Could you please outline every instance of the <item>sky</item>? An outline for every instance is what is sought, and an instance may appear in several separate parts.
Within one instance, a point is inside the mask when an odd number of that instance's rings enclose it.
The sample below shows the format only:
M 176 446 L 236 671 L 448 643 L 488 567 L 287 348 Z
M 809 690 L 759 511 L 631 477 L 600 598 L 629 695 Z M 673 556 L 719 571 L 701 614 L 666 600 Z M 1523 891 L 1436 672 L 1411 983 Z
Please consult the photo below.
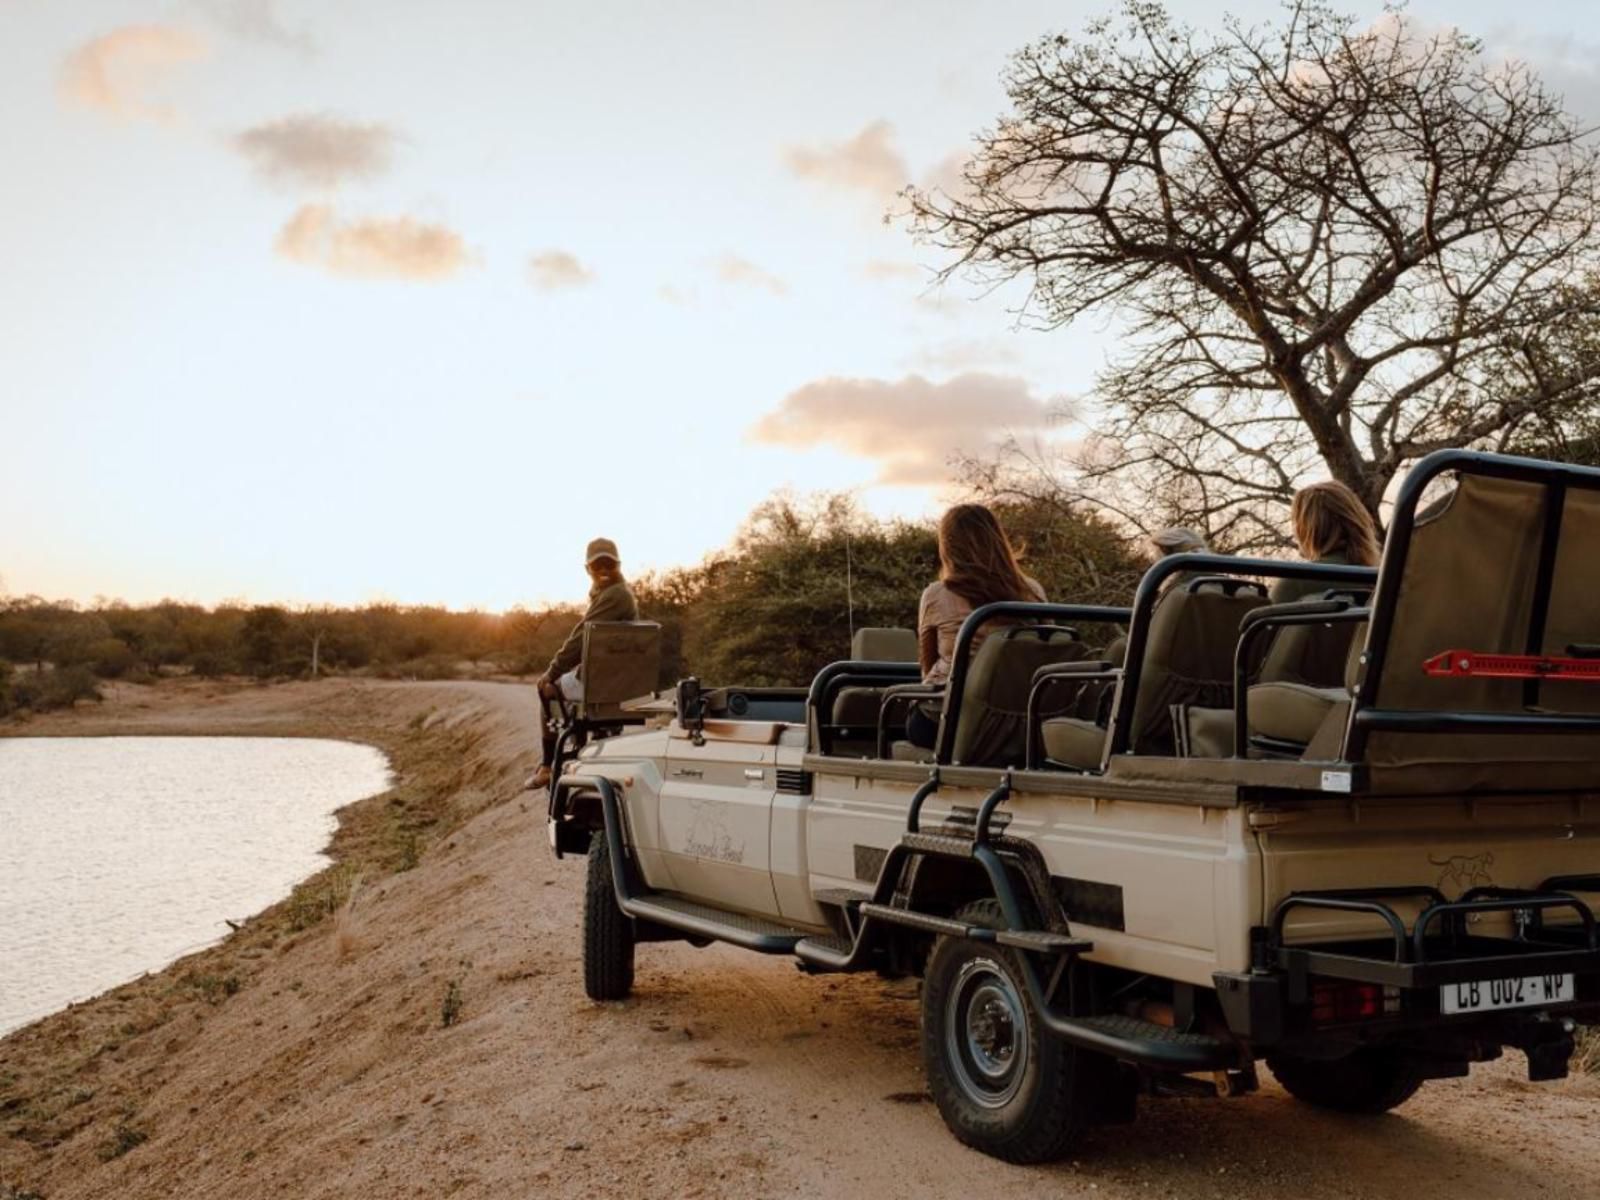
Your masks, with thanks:
M 1019 437 L 1069 437 L 1116 339 L 1114 319 L 1047 334 L 1019 327 L 1014 297 L 932 280 L 942 261 L 886 216 L 904 183 L 939 186 L 1005 105 L 998 76 L 1014 49 L 1105 11 L 1106 1 L 541 3 L 530 0 L 0 0 L 0 595 L 356 604 L 378 599 L 496 609 L 581 598 L 583 544 L 594 535 L 616 539 L 630 573 L 692 563 L 730 540 L 751 508 L 776 491 L 852 490 L 873 514 L 927 516 L 950 494 L 950 457 Z M 1418 0 L 1411 13 L 1485 36 L 1494 51 L 1528 58 L 1581 109 L 1600 112 L 1600 56 L 1579 3 Z M 1216 4 L 1175 0 L 1172 11 L 1199 26 L 1218 21 Z M 1230 0 L 1226 10 L 1248 20 L 1274 14 L 1270 0 Z

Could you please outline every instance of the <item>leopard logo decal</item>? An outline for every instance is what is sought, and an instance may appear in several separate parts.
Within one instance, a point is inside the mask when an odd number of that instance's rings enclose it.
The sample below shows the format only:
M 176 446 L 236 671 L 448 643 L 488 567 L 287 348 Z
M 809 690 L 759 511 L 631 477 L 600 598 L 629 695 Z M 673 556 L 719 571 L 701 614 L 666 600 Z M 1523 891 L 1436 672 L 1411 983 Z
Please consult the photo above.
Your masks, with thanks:
M 1486 851 L 1477 855 L 1455 855 L 1439 858 L 1430 854 L 1428 860 L 1431 865 L 1442 868 L 1436 884 L 1440 891 L 1448 894 L 1452 888 L 1458 896 L 1473 887 L 1493 885 L 1491 869 L 1495 859 L 1493 851 Z

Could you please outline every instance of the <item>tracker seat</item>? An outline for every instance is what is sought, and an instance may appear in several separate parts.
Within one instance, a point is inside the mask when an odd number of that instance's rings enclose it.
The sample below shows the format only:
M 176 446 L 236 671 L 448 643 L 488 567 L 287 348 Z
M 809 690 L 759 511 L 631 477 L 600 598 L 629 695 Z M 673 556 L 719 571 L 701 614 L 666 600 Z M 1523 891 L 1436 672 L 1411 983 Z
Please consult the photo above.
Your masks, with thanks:
M 574 717 L 579 721 L 607 723 L 628 720 L 623 703 L 654 693 L 658 685 L 661 649 L 661 626 L 654 621 L 592 622 L 585 627 L 579 675 L 583 683 L 583 699 L 574 705 Z
M 584 627 L 579 676 L 583 684 L 583 698 L 575 702 L 560 701 L 560 720 L 553 755 L 549 763 L 552 779 L 559 779 L 566 764 L 594 735 L 605 736 L 623 726 L 643 724 L 649 717 L 628 707 L 628 702 L 652 696 L 658 685 L 661 648 L 661 626 L 653 621 L 591 622 Z

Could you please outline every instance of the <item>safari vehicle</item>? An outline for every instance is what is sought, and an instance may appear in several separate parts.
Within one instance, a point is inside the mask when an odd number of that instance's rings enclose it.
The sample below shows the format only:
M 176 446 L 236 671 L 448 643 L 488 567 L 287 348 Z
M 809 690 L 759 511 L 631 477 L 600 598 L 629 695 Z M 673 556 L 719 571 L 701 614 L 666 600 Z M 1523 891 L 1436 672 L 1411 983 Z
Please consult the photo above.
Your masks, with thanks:
M 962 628 L 933 753 L 896 739 L 908 703 L 930 703 L 912 663 L 870 648 L 822 670 L 806 690 L 679 686 L 656 727 L 589 742 L 551 786 L 549 832 L 556 854 L 587 854 L 584 985 L 600 1001 L 629 995 L 638 945 L 675 938 L 793 956 L 806 971 L 920 975 L 925 1075 L 943 1118 L 960 1140 L 1007 1161 L 1034 1162 L 1062 1154 L 1087 1125 L 1130 1120 L 1142 1092 L 1245 1093 L 1263 1060 L 1294 1098 L 1329 1109 L 1374 1114 L 1402 1104 L 1427 1080 L 1456 1076 L 1515 1047 L 1534 1081 L 1566 1075 L 1576 1024 L 1600 1021 L 1600 548 L 1600 471 L 1455 450 L 1421 460 L 1400 488 L 1380 569 L 1181 554 L 1151 567 L 1128 609 L 1045 603 L 980 607 Z M 1269 604 L 1262 579 L 1311 580 L 1321 591 L 1295 604 Z

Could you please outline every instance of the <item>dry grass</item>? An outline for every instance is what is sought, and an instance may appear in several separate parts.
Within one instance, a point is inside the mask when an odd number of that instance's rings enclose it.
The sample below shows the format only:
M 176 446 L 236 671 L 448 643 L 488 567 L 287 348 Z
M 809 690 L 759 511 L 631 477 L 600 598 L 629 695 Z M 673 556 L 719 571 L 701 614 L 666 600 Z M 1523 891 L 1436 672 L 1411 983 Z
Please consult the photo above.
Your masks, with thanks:
M 1600 1074 L 1600 1026 L 1579 1026 L 1576 1036 L 1576 1048 L 1572 1063 L 1572 1069 L 1575 1074 Z
M 354 955 L 360 944 L 355 908 L 362 878 L 358 873 L 350 882 L 346 900 L 334 916 L 332 940 L 335 960 L 342 963 Z
M 441 1027 L 448 1028 L 456 1024 L 460 1017 L 464 1002 L 464 998 L 460 978 L 453 978 L 448 983 L 441 1007 Z

